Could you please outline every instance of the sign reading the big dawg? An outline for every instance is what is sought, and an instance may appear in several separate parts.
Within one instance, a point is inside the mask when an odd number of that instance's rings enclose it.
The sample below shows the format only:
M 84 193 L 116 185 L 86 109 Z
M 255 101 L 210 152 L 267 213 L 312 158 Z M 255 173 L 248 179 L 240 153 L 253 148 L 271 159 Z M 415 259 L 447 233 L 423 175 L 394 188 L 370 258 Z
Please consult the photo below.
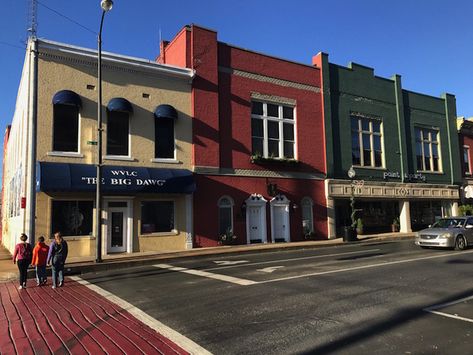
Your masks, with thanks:
M 196 187 L 192 172 L 186 169 L 171 169 L 138 167 L 112 166 L 104 165 L 102 169 L 101 185 L 104 192 L 109 193 L 183 193 L 188 194 L 194 192 Z M 36 185 L 37 191 L 50 192 L 56 191 L 57 192 L 91 192 L 95 191 L 97 182 L 96 173 L 96 166 L 87 164 L 75 164 L 44 162 L 39 162 L 37 165 Z
M 133 186 L 131 185 L 140 186 L 158 186 L 162 187 L 167 181 L 163 179 L 143 178 L 139 177 L 138 171 L 120 170 L 110 170 L 111 177 L 105 177 L 101 179 L 101 185 L 122 185 Z M 82 181 L 89 185 L 94 185 L 98 182 L 96 177 L 81 177 Z

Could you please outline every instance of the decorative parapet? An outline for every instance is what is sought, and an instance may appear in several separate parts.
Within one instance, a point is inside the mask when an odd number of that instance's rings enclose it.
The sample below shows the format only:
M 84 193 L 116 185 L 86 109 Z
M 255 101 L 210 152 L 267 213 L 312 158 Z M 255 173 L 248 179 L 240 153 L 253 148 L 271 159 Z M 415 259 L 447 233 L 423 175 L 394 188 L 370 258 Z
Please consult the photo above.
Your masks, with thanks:
M 366 181 L 362 184 L 358 183 L 353 183 L 347 180 L 326 180 L 327 188 L 327 198 L 350 198 L 352 193 L 352 187 L 354 196 L 364 198 L 391 199 L 442 199 L 455 200 L 459 199 L 459 187 L 454 185 L 415 184 L 378 182 Z

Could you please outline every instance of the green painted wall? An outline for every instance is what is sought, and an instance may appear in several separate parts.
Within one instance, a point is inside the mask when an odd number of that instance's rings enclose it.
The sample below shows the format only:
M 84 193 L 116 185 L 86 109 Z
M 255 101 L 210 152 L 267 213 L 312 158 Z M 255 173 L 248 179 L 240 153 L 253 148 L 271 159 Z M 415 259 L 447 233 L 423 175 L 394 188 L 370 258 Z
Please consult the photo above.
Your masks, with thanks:
M 333 173 L 328 172 L 328 178 L 346 179 L 348 170 L 352 165 L 351 126 L 350 113 L 359 113 L 370 117 L 382 119 L 383 149 L 385 161 L 384 168 L 355 168 L 358 179 L 400 182 L 405 179 L 395 178 L 384 179 L 384 172 L 396 172 L 410 174 L 417 174 L 414 127 L 418 126 L 439 128 L 440 137 L 442 173 L 432 173 L 422 172 L 427 183 L 450 184 L 457 184 L 461 182 L 460 162 L 456 153 L 459 149 L 458 137 L 455 133 L 456 107 L 454 96 L 447 94 L 440 98 L 425 95 L 403 90 L 400 76 L 396 75 L 389 79 L 375 76 L 372 68 L 350 63 L 348 68 L 329 63 L 329 79 L 323 81 L 330 86 L 330 116 L 332 131 L 332 136 L 327 138 L 327 143 L 332 145 L 333 155 L 326 158 L 333 162 Z

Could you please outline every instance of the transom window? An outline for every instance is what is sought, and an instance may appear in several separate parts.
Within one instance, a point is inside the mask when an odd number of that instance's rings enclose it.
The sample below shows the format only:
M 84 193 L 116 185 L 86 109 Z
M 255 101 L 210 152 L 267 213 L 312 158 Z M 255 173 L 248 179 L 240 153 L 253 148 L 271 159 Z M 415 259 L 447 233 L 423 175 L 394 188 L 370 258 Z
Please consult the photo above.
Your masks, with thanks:
M 470 150 L 469 146 L 463 146 L 463 157 L 464 171 L 465 175 L 470 175 L 472 174 L 471 170 L 470 157 Z
M 295 126 L 294 107 L 286 105 L 272 103 L 266 102 L 252 101 L 251 121 L 252 131 L 252 154 L 261 156 L 266 158 L 287 159 L 295 159 Z
M 438 130 L 434 129 L 420 128 L 415 128 L 416 146 L 417 169 L 421 171 L 440 171 L 439 139 L 439 134 Z
M 381 120 L 356 115 L 352 115 L 351 118 L 352 144 L 352 161 L 353 165 L 369 167 L 383 167 L 383 162 L 382 135 L 381 128 Z

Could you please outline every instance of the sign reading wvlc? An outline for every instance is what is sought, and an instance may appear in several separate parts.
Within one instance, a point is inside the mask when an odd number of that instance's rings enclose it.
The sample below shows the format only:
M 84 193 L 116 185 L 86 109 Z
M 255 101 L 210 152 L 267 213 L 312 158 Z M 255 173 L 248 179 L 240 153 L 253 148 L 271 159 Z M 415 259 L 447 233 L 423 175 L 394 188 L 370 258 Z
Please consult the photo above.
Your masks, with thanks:
M 101 185 L 109 185 L 148 186 L 164 186 L 167 180 L 159 179 L 146 179 L 138 178 L 138 171 L 116 170 L 111 170 L 110 172 L 113 177 L 105 178 L 101 178 Z M 98 182 L 96 177 L 83 177 L 80 179 L 88 185 L 94 185 Z

